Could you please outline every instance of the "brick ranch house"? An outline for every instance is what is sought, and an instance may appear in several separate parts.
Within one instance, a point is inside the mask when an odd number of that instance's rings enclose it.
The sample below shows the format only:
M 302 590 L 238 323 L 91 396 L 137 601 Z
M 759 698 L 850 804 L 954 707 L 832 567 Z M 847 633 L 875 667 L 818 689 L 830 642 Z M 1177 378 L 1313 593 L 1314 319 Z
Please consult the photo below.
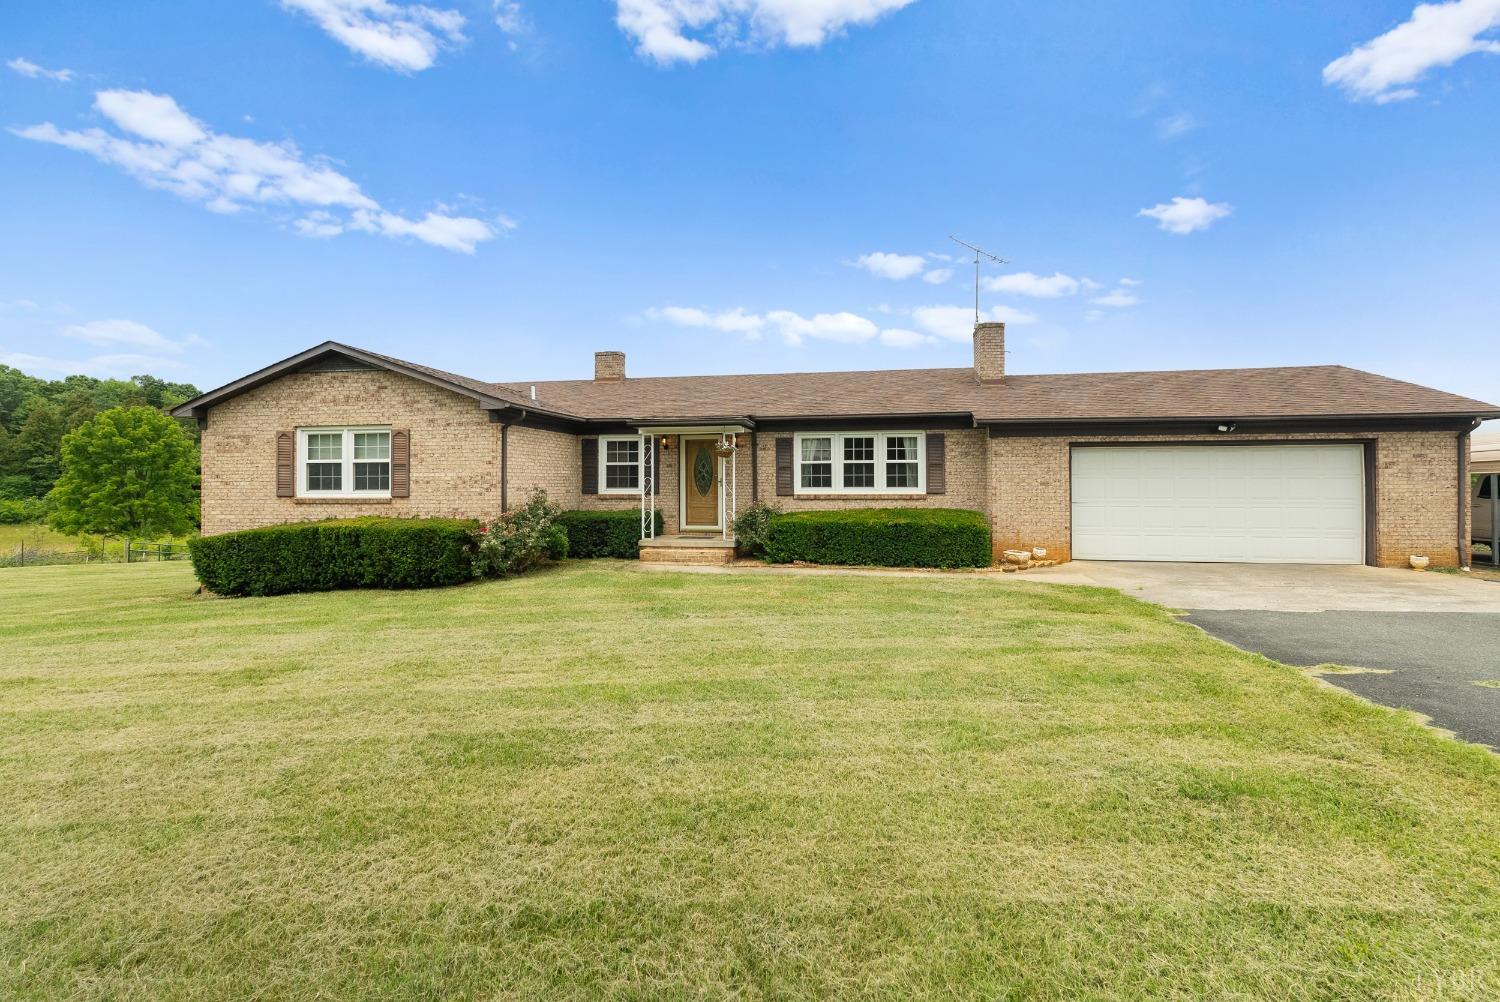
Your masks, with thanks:
M 650 546 L 729 538 L 735 513 L 757 500 L 775 502 L 785 511 L 862 507 L 953 507 L 983 511 L 992 525 L 995 549 L 1045 547 L 1053 558 L 1339 563 L 1403 566 L 1417 553 L 1441 567 L 1469 563 L 1468 436 L 1481 418 L 1500 415 L 1493 405 L 1341 366 L 1059 375 L 1006 375 L 1004 324 L 977 324 L 972 367 L 883 371 L 627 378 L 623 353 L 598 352 L 593 380 L 492 384 L 329 341 L 197 397 L 172 413 L 196 418 L 202 429 L 202 529 L 206 535 L 282 522 L 364 514 L 493 517 L 541 488 L 568 509 L 660 509 L 666 534 Z

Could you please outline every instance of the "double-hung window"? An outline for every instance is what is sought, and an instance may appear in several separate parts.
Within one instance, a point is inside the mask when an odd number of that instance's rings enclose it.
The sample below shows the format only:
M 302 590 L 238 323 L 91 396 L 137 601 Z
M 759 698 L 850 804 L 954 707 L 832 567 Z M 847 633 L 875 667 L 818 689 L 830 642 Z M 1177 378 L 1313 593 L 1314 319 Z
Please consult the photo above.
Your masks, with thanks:
M 600 491 L 607 494 L 636 494 L 640 492 L 640 438 L 636 436 L 604 436 L 599 439 Z
M 920 493 L 925 490 L 925 437 L 917 432 L 854 432 L 850 433 L 803 433 L 795 436 L 796 494 L 885 494 Z
M 298 433 L 298 496 L 317 497 L 391 497 L 391 433 L 388 428 L 319 428 L 301 429 Z

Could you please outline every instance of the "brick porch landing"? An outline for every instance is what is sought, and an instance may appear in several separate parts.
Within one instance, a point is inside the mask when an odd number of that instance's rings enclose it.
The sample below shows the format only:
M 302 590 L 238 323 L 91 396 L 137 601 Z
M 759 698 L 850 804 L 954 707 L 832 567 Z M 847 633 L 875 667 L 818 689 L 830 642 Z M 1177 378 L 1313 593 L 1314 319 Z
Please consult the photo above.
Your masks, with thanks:
M 699 565 L 725 565 L 735 562 L 735 542 L 715 536 L 667 535 L 640 541 L 640 561 L 647 563 Z

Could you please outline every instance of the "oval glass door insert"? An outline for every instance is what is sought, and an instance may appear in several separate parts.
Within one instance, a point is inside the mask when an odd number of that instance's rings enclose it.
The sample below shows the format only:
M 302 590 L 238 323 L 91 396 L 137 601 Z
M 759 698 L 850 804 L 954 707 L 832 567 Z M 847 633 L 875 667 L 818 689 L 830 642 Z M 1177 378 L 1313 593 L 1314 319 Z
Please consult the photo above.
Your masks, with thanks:
M 700 496 L 707 496 L 712 488 L 714 479 L 713 466 L 710 450 L 706 448 L 700 448 L 693 465 L 693 473 L 694 485 Z

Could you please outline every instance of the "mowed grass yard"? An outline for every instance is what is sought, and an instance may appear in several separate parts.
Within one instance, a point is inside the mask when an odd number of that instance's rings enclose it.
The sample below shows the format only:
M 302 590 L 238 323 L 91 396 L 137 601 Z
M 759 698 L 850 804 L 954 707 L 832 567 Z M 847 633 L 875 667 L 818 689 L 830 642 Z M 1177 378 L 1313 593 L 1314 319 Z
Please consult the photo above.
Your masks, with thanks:
M 959 575 L 914 577 L 655 574 L 605 562 L 442 591 L 342 593 L 255 600 L 198 599 L 183 564 L 34 568 L 0 573 L 0 998 L 681 998 L 692 997 L 1471 999 L 1500 997 L 1500 759 L 1323 686 L 1298 671 L 1229 649 L 1154 607 L 1108 592 Z

